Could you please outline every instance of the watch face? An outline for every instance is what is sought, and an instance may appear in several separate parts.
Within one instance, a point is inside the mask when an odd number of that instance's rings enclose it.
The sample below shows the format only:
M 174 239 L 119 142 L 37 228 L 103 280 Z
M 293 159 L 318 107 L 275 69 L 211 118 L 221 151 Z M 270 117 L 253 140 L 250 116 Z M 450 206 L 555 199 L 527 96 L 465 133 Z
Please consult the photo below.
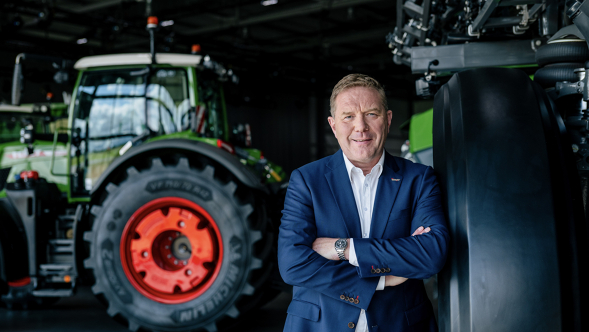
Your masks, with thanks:
M 347 243 L 346 239 L 338 239 L 335 243 L 335 249 L 345 249 L 347 247 Z

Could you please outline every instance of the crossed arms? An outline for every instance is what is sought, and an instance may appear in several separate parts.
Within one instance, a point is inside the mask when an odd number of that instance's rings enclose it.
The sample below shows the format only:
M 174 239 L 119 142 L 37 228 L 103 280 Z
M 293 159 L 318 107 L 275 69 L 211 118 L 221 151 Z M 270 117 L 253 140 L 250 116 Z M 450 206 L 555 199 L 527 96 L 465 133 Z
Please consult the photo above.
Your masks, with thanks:
M 417 230 L 420 236 L 410 236 L 392 239 L 354 238 L 354 244 L 360 267 L 351 266 L 347 261 L 339 261 L 330 256 L 335 239 L 318 238 L 312 194 L 300 171 L 296 170 L 292 173 L 286 198 L 280 230 L 278 245 L 279 268 L 284 281 L 289 284 L 315 290 L 333 298 L 337 299 L 344 293 L 359 297 L 361 301 L 357 306 L 366 310 L 374 293 L 381 275 L 386 275 L 385 285 L 391 286 L 403 282 L 406 278 L 425 279 L 438 272 L 445 262 L 448 239 L 448 233 L 442 210 L 439 190 L 433 173 L 429 167 L 423 176 L 421 187 L 422 191 L 414 206 L 411 230 Z M 370 272 L 372 266 L 379 263 L 389 267 L 391 271 L 377 275 Z M 428 227 L 430 232 L 424 232 Z M 419 226 L 425 227 L 420 231 Z
M 337 240 L 337 238 L 320 237 L 315 240 L 312 245 L 312 249 L 326 259 L 339 261 L 340 259 L 335 250 L 335 243 Z M 407 278 L 391 275 L 386 275 L 385 278 L 384 287 L 391 287 L 396 286 L 406 281 Z M 432 229 L 429 227 L 425 228 L 421 226 L 415 230 L 411 236 L 415 236 L 428 233 Z M 344 254 L 345 258 L 349 260 L 350 258 L 350 245 L 345 249 Z

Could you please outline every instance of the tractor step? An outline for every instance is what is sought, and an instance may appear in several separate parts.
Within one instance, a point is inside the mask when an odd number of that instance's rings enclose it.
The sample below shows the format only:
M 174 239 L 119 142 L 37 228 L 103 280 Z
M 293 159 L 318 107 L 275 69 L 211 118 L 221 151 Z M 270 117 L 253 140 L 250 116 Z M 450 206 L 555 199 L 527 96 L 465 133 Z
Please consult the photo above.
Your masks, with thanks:
M 40 290 L 35 290 L 32 292 L 33 296 L 38 297 L 67 297 L 75 295 L 73 289 L 42 289 Z
M 73 265 L 69 264 L 41 264 L 38 271 L 38 275 L 43 277 L 46 282 L 63 284 L 64 283 L 71 283 L 75 282 L 76 274 Z
M 73 271 L 73 266 L 69 264 L 41 264 L 40 267 L 40 271 L 42 275 L 61 273 L 70 272 L 68 271 Z
M 66 253 L 73 253 L 74 249 L 74 240 L 72 239 L 51 239 L 53 240 L 49 240 L 50 250 L 50 252 L 55 254 Z

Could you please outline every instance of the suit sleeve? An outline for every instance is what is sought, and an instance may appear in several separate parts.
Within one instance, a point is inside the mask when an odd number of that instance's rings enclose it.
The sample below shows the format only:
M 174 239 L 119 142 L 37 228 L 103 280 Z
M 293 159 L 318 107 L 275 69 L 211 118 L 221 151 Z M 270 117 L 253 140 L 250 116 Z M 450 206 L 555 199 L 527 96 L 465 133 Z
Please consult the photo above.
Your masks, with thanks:
M 296 170 L 292 173 L 286 196 L 279 234 L 278 245 L 278 251 L 279 269 L 282 277 L 286 283 L 315 290 L 335 299 L 363 309 L 367 309 L 379 283 L 379 278 L 360 278 L 357 272 L 357 268 L 351 265 L 346 261 L 339 261 L 329 260 L 316 253 L 312 248 L 312 243 L 317 237 L 317 232 L 314 215 L 311 193 L 300 172 Z M 340 298 L 341 296 L 358 299 L 359 303 L 355 304 Z
M 411 232 L 420 226 L 432 228 L 430 232 L 422 235 L 391 239 L 377 239 L 373 238 L 359 239 L 354 239 L 354 243 L 359 265 L 358 271 L 361 278 L 366 278 L 383 275 L 392 275 L 415 279 L 426 279 L 439 272 L 445 264 L 449 239 L 449 234 L 442 206 L 440 189 L 432 169 L 428 167 L 424 172 L 417 194 L 413 217 L 411 221 Z M 372 273 L 373 267 L 381 268 L 381 274 Z M 383 268 L 390 268 L 389 272 L 382 272 Z

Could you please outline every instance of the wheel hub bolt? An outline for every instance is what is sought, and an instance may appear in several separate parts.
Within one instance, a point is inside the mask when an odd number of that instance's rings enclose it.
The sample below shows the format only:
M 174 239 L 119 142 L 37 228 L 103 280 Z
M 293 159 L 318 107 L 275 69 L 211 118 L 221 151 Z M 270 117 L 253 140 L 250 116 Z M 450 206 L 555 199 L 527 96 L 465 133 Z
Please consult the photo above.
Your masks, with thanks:
M 172 256 L 173 255 L 169 254 L 168 253 L 167 258 L 171 258 Z
M 178 264 L 178 260 L 174 260 L 174 264 L 177 265 Z
M 185 259 L 183 262 L 183 265 L 187 265 L 187 261 Z
M 148 255 L 147 251 L 143 251 L 142 256 L 146 258 L 148 257 Z
M 185 225 L 184 221 L 180 221 L 179 224 L 178 224 L 180 228 L 186 227 L 185 226 Z
M 190 270 L 186 270 L 185 274 L 186 272 L 186 275 L 190 276 L 192 273 L 192 271 Z

